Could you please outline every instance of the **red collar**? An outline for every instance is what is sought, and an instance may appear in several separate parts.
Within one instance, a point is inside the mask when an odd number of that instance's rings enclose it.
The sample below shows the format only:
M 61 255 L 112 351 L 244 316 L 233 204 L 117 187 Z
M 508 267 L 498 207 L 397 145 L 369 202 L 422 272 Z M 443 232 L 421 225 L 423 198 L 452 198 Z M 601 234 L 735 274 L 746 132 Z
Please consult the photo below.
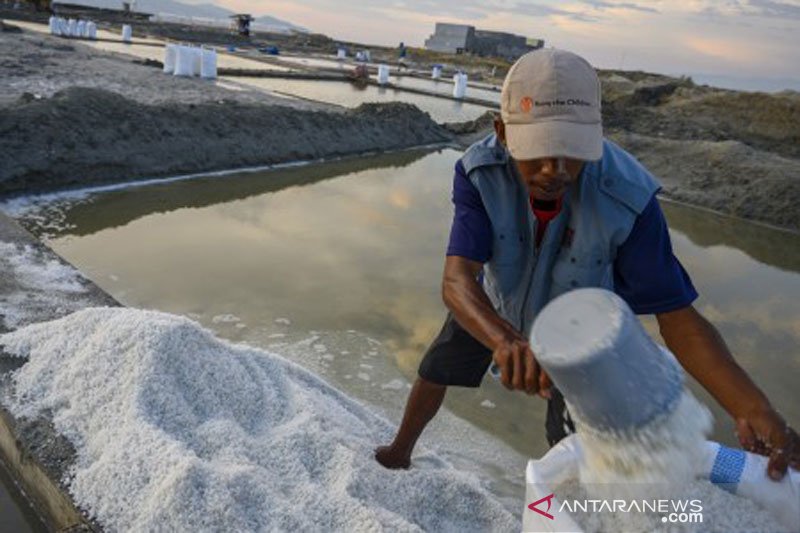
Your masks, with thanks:
M 555 218 L 560 212 L 562 207 L 562 197 L 560 197 L 556 200 L 556 204 L 554 209 L 541 209 L 534 206 L 534 198 L 531 194 L 529 197 L 530 204 L 534 214 L 540 222 L 548 222 Z

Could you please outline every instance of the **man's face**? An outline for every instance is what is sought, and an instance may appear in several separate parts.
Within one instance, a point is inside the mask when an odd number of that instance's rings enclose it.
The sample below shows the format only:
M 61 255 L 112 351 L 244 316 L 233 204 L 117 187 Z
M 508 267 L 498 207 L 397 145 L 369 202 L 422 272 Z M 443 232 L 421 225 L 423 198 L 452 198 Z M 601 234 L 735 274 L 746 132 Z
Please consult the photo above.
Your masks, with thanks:
M 583 162 L 578 160 L 566 158 L 544 158 L 529 160 L 513 160 L 518 172 L 518 176 L 533 197 L 540 200 L 555 200 L 561 197 L 572 183 L 576 181 L 582 169 Z
M 559 198 L 565 193 L 569 186 L 577 180 L 583 167 L 584 161 L 568 158 L 549 157 L 545 158 L 526 160 L 513 160 L 519 178 L 534 198 L 541 200 L 555 200 Z M 505 143 L 505 132 L 503 123 L 499 119 L 495 121 L 495 129 L 500 141 Z

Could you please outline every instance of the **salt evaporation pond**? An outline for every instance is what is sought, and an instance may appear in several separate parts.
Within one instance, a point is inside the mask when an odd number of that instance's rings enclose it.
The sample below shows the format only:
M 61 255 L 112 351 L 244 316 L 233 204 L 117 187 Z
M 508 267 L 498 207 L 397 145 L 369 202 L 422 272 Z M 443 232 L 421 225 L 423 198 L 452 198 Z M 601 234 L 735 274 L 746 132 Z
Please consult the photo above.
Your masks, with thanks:
M 280 55 L 275 57 L 276 60 L 288 65 L 296 65 L 305 67 L 331 69 L 343 69 L 348 70 L 353 69 L 356 65 L 348 61 L 341 61 L 334 59 L 306 56 L 284 55 Z
M 304 363 L 363 398 L 399 409 L 406 396 L 381 387 L 400 377 L 412 379 L 423 350 L 437 332 L 444 314 L 438 291 L 451 213 L 450 192 L 453 165 L 459 153 L 451 149 L 433 153 L 410 152 L 234 177 L 200 179 L 92 195 L 77 202 L 65 198 L 22 213 L 20 204 L 6 204 L 33 233 L 46 237 L 52 247 L 125 303 L 194 316 L 227 337 L 267 347 L 296 340 L 326 343 L 332 361 L 311 359 Z M 664 203 L 676 251 L 702 294 L 696 306 L 718 326 L 739 361 L 768 393 L 776 406 L 796 426 L 800 416 L 795 385 L 800 374 L 800 269 L 800 237 L 678 205 Z M 541 401 L 513 395 L 489 379 L 479 391 L 451 391 L 450 406 L 458 415 L 491 432 L 524 453 L 536 456 L 547 450 L 540 429 L 543 411 Z M 726 416 L 701 391 L 700 398 L 714 409 L 717 425 L 714 440 L 735 445 Z M 367 343 L 363 353 L 349 350 L 358 338 Z M 644 320 L 650 332 L 657 335 L 654 319 Z M 322 307 L 307 303 L 317 300 L 331 303 Z M 382 345 L 365 341 L 362 334 Z M 338 352 L 333 344 L 346 344 Z
M 445 80 L 440 80 L 426 79 L 409 76 L 390 76 L 390 82 L 400 87 L 406 87 L 424 90 L 446 95 L 452 95 L 453 91 L 453 83 Z M 469 86 L 465 96 L 495 103 L 500 105 L 500 91 L 496 91 L 488 89 Z
M 400 101 L 413 104 L 430 115 L 436 122 L 461 122 L 475 119 L 490 109 L 483 106 L 391 89 L 372 86 L 359 87 L 347 82 L 284 79 L 276 78 L 226 77 L 219 77 L 218 83 L 232 82 L 236 86 L 246 86 L 285 96 L 298 97 L 354 108 L 363 103 Z M 125 54 L 143 59 L 164 60 L 164 47 L 141 44 L 127 44 L 119 42 L 92 41 L 77 38 L 75 41 L 101 50 Z M 254 60 L 227 53 L 219 53 L 218 58 L 218 68 L 232 68 L 271 71 L 289 71 L 291 67 Z M 392 76 L 390 81 L 445 94 L 452 94 L 452 86 L 442 83 L 429 82 L 425 80 L 404 80 Z M 337 62 L 319 59 L 294 57 L 290 59 L 309 66 L 329 66 Z M 49 33 L 47 25 L 23 22 L 18 24 L 24 28 L 42 33 Z M 467 95 L 479 98 L 495 96 L 491 91 L 469 88 Z M 98 37 L 119 40 L 120 36 L 104 30 L 98 30 Z M 154 44 L 163 44 L 163 40 L 138 39 L 134 40 Z
M 430 114 L 435 122 L 461 122 L 475 119 L 491 109 L 478 105 L 408 92 L 384 87 L 368 86 L 358 86 L 348 82 L 285 79 L 279 78 L 255 78 L 237 77 L 235 78 L 223 78 L 260 89 L 348 107 L 356 107 L 363 103 L 372 102 L 383 103 L 397 101 L 409 103 Z
M 452 95 L 453 89 L 452 78 L 445 76 L 439 80 L 407 75 L 409 71 L 391 64 L 389 82 L 398 86 L 424 90 L 445 95 Z M 296 65 L 306 67 L 342 71 L 349 71 L 355 68 L 359 63 L 354 62 L 350 59 L 343 61 L 325 58 L 281 55 L 274 58 L 285 65 Z M 500 100 L 499 86 L 495 91 L 490 84 L 471 82 L 467 90 L 467 96 L 499 104 Z M 381 63 L 369 63 L 369 67 L 376 68 Z M 402 73 L 402 76 L 397 76 L 396 73 Z
M 276 351 L 320 375 L 340 389 L 398 420 L 422 353 L 446 315 L 438 291 L 451 213 L 450 190 L 456 150 L 432 153 L 410 152 L 246 175 L 199 179 L 72 197 L 44 198 L 39 206 L 23 201 L 5 205 L 22 223 L 124 304 L 188 315 L 228 339 Z M 664 209 L 671 226 L 674 247 L 702 295 L 696 306 L 718 326 L 736 356 L 793 426 L 800 422 L 796 388 L 800 372 L 800 237 L 665 202 Z M 524 457 L 540 457 L 547 449 L 543 433 L 544 401 L 509 392 L 489 378 L 479 390 L 449 390 L 445 406 L 457 417 L 439 417 L 422 441 L 453 463 L 491 481 L 489 489 L 509 502 L 523 494 Z M 693 388 L 716 415 L 713 439 L 735 446 L 732 424 L 712 400 L 693 384 Z M 645 319 L 645 326 L 656 335 L 654 320 Z

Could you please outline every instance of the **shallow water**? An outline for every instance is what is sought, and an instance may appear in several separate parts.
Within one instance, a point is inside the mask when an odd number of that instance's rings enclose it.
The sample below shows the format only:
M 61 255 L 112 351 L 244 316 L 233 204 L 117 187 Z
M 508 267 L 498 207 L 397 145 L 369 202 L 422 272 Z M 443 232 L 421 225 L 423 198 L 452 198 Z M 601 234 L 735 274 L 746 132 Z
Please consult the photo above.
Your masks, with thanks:
M 453 90 L 453 83 L 443 80 L 424 79 L 410 76 L 390 76 L 390 82 L 402 87 L 406 87 L 425 90 L 446 95 L 452 96 Z M 469 86 L 466 92 L 466 96 L 470 98 L 475 98 L 489 102 L 493 102 L 499 105 L 500 101 L 500 92 L 484 88 L 480 88 Z
M 446 315 L 438 292 L 452 208 L 449 195 L 456 151 L 446 150 L 434 153 L 409 152 L 245 175 L 197 179 L 49 202 L 26 213 L 19 205 L 6 207 L 34 232 L 47 238 L 51 246 L 124 304 L 189 315 L 225 337 L 280 351 L 317 372 L 338 387 L 398 419 L 421 356 Z M 701 294 L 696 306 L 718 326 L 737 358 L 794 426 L 800 425 L 800 404 L 796 388 L 800 373 L 800 237 L 686 207 L 665 203 L 664 209 L 671 226 L 674 247 Z M 469 425 L 435 423 L 427 444 L 464 450 L 460 460 L 495 480 L 499 493 L 521 491 L 523 471 L 503 471 L 522 456 L 539 456 L 547 450 L 543 429 L 544 401 L 507 391 L 489 377 L 478 390 L 449 390 L 446 405 L 453 414 L 497 438 L 496 446 L 461 445 L 474 437 Z M 713 439 L 734 445 L 732 424 L 712 401 L 716 422 Z M 646 327 L 654 333 L 654 319 L 645 318 Z M 323 354 L 311 348 L 320 343 L 328 348 Z
M 313 100 L 349 107 L 356 107 L 362 103 L 399 101 L 413 104 L 423 111 L 429 113 L 435 122 L 459 122 L 472 120 L 484 114 L 489 108 L 483 106 L 412 93 L 384 87 L 368 86 L 360 87 L 348 82 L 299 80 L 275 78 L 238 78 L 229 78 L 242 84 L 269 91 L 282 93 Z
M 355 65 L 348 60 L 344 61 L 340 61 L 334 58 L 329 59 L 317 57 L 310 57 L 290 55 L 280 55 L 274 57 L 280 62 L 290 66 L 297 65 L 307 67 L 342 70 L 351 70 Z
M 434 80 L 429 78 L 412 77 L 407 75 L 397 76 L 396 73 L 400 72 L 397 66 L 390 66 L 389 82 L 398 86 L 419 89 L 450 96 L 453 92 L 453 84 L 451 79 Z M 357 64 L 348 59 L 343 61 L 314 57 L 288 56 L 277 56 L 276 59 L 287 65 L 298 65 L 307 67 L 320 68 L 341 71 L 351 71 Z M 499 104 L 500 100 L 500 91 L 492 89 L 492 85 L 484 84 L 470 84 L 466 93 L 467 97 L 475 98 Z M 377 64 L 370 64 L 371 67 L 377 67 Z M 372 79 L 378 79 L 374 74 Z

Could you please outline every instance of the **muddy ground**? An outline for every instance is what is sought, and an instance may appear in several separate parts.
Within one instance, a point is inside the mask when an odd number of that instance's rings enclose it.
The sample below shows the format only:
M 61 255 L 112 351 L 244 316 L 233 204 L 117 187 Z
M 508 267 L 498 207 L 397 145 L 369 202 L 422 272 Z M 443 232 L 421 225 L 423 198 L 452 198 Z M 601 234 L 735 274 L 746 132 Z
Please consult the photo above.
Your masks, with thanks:
M 796 231 L 800 230 L 800 140 L 800 94 L 793 92 L 774 94 L 736 92 L 694 85 L 690 80 L 678 80 L 655 76 L 632 73 L 627 79 L 620 73 L 604 73 L 604 124 L 607 135 L 639 158 L 662 181 L 664 195 L 673 199 L 751 220 L 755 220 Z
M 77 42 L 36 34 L 1 32 L 0 37 L 0 194 L 144 177 L 152 177 L 395 149 L 417 145 L 451 141 L 466 145 L 491 129 L 491 115 L 464 124 L 442 127 L 414 108 L 399 104 L 361 106 L 357 111 L 303 100 L 287 99 L 235 85 L 164 76 L 158 69 L 137 64 L 128 57 L 93 50 Z M 666 197 L 800 232 L 800 136 L 800 93 L 771 94 L 738 92 L 695 85 L 692 81 L 639 72 L 602 71 L 605 134 L 636 155 L 663 182 Z

